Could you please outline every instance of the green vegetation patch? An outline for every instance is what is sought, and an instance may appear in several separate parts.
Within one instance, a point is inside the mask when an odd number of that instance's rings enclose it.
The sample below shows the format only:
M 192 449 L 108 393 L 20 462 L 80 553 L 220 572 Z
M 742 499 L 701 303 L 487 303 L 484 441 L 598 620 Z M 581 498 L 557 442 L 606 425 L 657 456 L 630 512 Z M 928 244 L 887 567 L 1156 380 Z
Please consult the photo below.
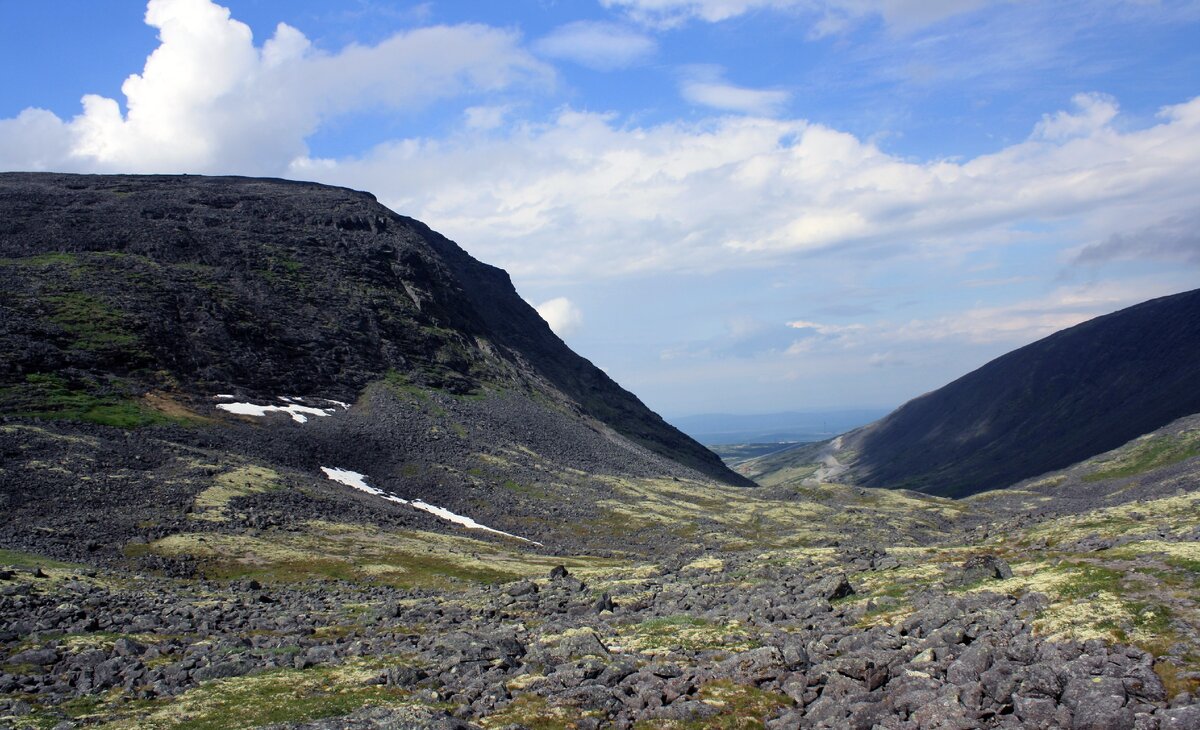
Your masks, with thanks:
M 1124 574 L 1120 571 L 1105 567 L 1082 563 L 1072 565 L 1067 581 L 1057 586 L 1056 592 L 1065 599 L 1085 598 L 1102 591 L 1119 594 L 1121 590 L 1121 585 Z
M 483 727 L 491 729 L 517 726 L 533 730 L 575 730 L 583 719 L 600 717 L 599 711 L 585 710 L 570 704 L 553 705 L 546 698 L 531 694 L 526 694 L 517 697 L 502 710 L 481 720 Z
M 626 649 L 649 654 L 663 653 L 669 651 L 695 651 L 713 649 L 727 650 L 731 653 L 750 650 L 760 645 L 751 634 L 736 621 L 719 623 L 687 614 L 653 619 L 623 627 L 619 634 Z
M 268 468 L 250 465 L 237 468 L 217 475 L 214 480 L 214 485 L 201 492 L 194 500 L 195 518 L 213 521 L 224 521 L 229 519 L 229 504 L 233 499 L 273 490 L 279 488 L 279 474 Z
M 1200 431 L 1192 430 L 1175 435 L 1156 435 L 1136 442 L 1114 458 L 1101 463 L 1097 470 L 1083 477 L 1084 482 L 1095 482 L 1110 479 L 1130 477 L 1186 460 L 1200 455 Z
M 40 267 L 70 265 L 78 263 L 76 254 L 57 252 L 26 257 L 14 258 L 0 258 L 0 266 L 17 266 Z
M 573 568 L 611 568 L 617 561 L 587 558 L 568 559 L 524 553 L 497 544 L 457 536 L 411 531 L 385 531 L 370 526 L 312 521 L 301 532 L 269 531 L 256 536 L 215 533 L 185 533 L 168 536 L 149 544 L 126 546 L 126 556 L 133 557 L 148 554 L 194 558 L 204 576 L 217 579 L 254 578 L 264 582 L 287 583 L 328 579 L 397 586 L 460 589 L 477 584 L 492 584 L 548 574 L 551 568 L 561 563 Z
M 83 292 L 64 292 L 46 296 L 42 299 L 54 309 L 49 319 L 74 338 L 71 348 L 93 351 L 100 350 L 125 350 L 137 345 L 138 337 L 129 329 L 128 317 L 100 298 Z
M 99 386 L 70 382 L 56 374 L 29 374 L 23 383 L 0 388 L 0 412 L 19 417 L 83 421 L 122 428 L 133 428 L 170 422 L 175 420 L 139 401 L 104 391 Z
M 157 730 L 220 730 L 257 727 L 280 723 L 296 723 L 346 715 L 365 706 L 395 705 L 404 704 L 407 692 L 393 688 L 364 684 L 377 670 L 350 663 L 341 667 L 322 667 L 305 670 L 279 670 L 251 676 L 213 680 L 172 699 L 149 703 L 139 708 L 136 714 L 101 726 L 107 730 L 123 730 L 127 728 L 153 728 Z
M 40 567 L 45 569 L 78 570 L 83 567 L 75 564 L 58 561 L 30 553 L 0 548 L 0 565 L 29 569 L 34 569 Z
M 715 681 L 707 684 L 700 688 L 697 696 L 700 701 L 719 711 L 714 716 L 687 721 L 667 720 L 642 721 L 634 725 L 635 730 L 751 730 L 765 727 L 767 720 L 782 709 L 791 705 L 792 701 L 785 695 L 727 681 Z

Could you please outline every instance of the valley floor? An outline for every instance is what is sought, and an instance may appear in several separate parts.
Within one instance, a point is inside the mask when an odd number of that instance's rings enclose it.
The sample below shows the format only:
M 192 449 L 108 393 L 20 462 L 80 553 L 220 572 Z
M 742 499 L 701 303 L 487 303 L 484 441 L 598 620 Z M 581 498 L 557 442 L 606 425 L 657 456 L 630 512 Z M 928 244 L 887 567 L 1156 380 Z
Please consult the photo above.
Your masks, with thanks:
M 105 505 L 110 520 L 55 522 L 56 513 L 31 501 L 5 528 L 0 566 L 0 728 L 531 728 L 1062 728 L 1200 728 L 1200 503 L 1197 422 L 1186 421 L 1055 475 L 958 502 L 906 492 L 862 489 L 812 478 L 824 460 L 771 487 L 736 489 L 678 477 L 573 476 L 604 495 L 587 522 L 564 520 L 538 533 L 604 549 L 562 551 L 456 527 L 351 487 L 275 464 L 157 461 L 136 478 L 159 489 L 129 520 Z M 38 428 L 6 426 L 27 456 L 22 479 L 113 459 L 112 443 Z M 109 466 L 112 499 L 129 499 L 121 470 Z M 116 553 L 85 537 L 122 540 Z M 546 482 L 559 477 L 526 453 Z M 145 461 L 136 449 L 122 458 Z
M 962 728 L 995 727 L 1177 728 L 1200 726 L 1200 613 L 1193 598 L 1200 587 L 1200 495 L 1183 495 L 1055 519 L 981 538 L 978 544 L 880 548 L 870 546 L 714 551 L 658 562 L 578 559 L 551 571 L 549 557 L 508 564 L 517 580 L 468 572 L 440 587 L 399 588 L 354 581 L 285 579 L 216 581 L 139 576 L 50 561 L 19 553 L 0 553 L 0 630 L 0 724 L 12 727 L 197 728 L 257 727 L 360 728 L 682 728 L 803 727 Z

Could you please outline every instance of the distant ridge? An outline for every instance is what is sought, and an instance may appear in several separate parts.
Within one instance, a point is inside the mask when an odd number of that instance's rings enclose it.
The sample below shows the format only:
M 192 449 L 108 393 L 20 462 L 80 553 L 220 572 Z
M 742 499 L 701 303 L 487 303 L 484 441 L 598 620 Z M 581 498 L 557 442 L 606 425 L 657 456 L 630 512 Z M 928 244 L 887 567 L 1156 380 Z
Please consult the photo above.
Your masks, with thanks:
M 935 391 L 913 399 L 883 419 L 844 435 L 831 452 L 847 468 L 837 479 L 862 486 L 912 489 L 943 496 L 960 497 L 998 488 L 1071 465 L 1114 448 L 1187 415 L 1200 413 L 1200 289 L 1148 301 L 1077 325 L 1009 353 Z M 813 458 L 812 448 L 798 448 L 775 454 L 750 473 L 762 482 L 772 473 Z

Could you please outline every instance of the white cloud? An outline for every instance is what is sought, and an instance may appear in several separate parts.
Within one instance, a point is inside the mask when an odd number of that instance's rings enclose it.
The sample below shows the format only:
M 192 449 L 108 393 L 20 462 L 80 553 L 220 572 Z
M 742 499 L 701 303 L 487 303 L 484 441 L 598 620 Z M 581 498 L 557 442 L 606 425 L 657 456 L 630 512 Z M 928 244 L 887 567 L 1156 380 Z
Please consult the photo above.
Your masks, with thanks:
M 535 307 L 536 311 L 557 335 L 564 337 L 577 331 L 583 325 L 583 318 L 581 310 L 566 297 L 557 297 L 544 302 Z
M 692 68 L 680 87 L 681 94 L 686 101 L 724 111 L 731 111 L 754 115 L 769 116 L 775 115 L 791 96 L 787 91 L 755 89 L 733 85 L 722 80 L 716 70 L 708 67 Z
M 692 19 L 714 22 L 720 22 L 752 12 L 764 10 L 783 10 L 809 13 L 817 17 L 814 30 L 819 35 L 840 31 L 866 17 L 878 16 L 891 26 L 904 30 L 922 26 L 993 3 L 998 0 L 600 0 L 603 6 L 622 10 L 637 22 L 660 27 L 672 27 Z
M 834 249 L 888 247 L 927 256 L 949 256 L 1027 235 L 1023 226 L 1069 223 L 1074 235 L 1098 241 L 1114 231 L 1135 229 L 1195 210 L 1200 186 L 1200 102 L 1198 98 L 1163 110 L 1157 123 L 1142 129 L 1122 130 L 1106 124 L 1081 135 L 1049 139 L 1038 131 L 1027 140 L 972 159 L 918 161 L 894 156 L 853 135 L 802 120 L 732 117 L 641 127 L 621 127 L 613 116 L 565 110 L 548 122 L 519 124 L 503 135 L 407 140 L 383 146 L 366 157 L 321 168 L 293 167 L 293 174 L 372 190 L 389 206 L 417 217 L 524 281 L 656 271 L 707 271 L 764 264 L 778 258 Z
M 483 131 L 492 130 L 501 127 L 512 108 L 507 105 L 495 105 L 491 106 L 473 106 L 464 110 L 464 123 L 468 129 Z
M 316 50 L 301 32 L 282 23 L 260 49 L 255 46 L 248 26 L 231 18 L 228 10 L 207 0 L 149 0 L 145 21 L 159 30 L 160 44 L 147 59 L 142 73 L 130 76 L 122 86 L 127 112 L 115 100 L 91 94 L 83 97 L 83 112 L 68 123 L 30 109 L 14 120 L 0 120 L 7 142 L 0 147 L 0 168 L 48 167 L 97 171 L 282 173 L 290 161 L 308 154 L 304 141 L 323 120 L 361 108 L 383 106 L 410 111 L 443 97 L 500 90 L 520 83 L 546 83 L 553 73 L 521 48 L 516 34 L 480 25 L 426 27 L 394 35 L 375 46 L 351 45 L 335 54 Z
M 787 326 L 794 329 L 811 330 L 820 335 L 840 335 L 863 330 L 866 326 L 861 324 L 839 325 L 824 324 L 805 320 L 797 320 L 787 322 Z
M 536 43 L 535 48 L 538 53 L 551 58 L 568 60 L 598 70 L 614 70 L 632 65 L 653 55 L 657 49 L 657 44 L 652 38 L 631 28 L 611 23 L 591 21 L 576 21 L 559 27 Z
M 1118 113 L 1118 106 L 1115 99 L 1108 95 L 1096 93 L 1083 93 L 1073 96 L 1072 102 L 1076 108 L 1076 112 L 1060 111 L 1052 115 L 1045 115 L 1035 128 L 1034 135 L 1047 140 L 1065 140 L 1074 137 L 1086 137 L 1094 134 L 1108 126 Z

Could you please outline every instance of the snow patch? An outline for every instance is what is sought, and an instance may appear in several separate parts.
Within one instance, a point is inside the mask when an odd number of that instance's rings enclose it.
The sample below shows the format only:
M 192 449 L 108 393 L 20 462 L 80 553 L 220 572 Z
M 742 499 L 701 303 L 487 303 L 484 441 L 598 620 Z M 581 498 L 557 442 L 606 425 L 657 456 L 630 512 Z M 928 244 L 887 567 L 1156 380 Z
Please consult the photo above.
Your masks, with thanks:
M 409 501 L 368 485 L 365 480 L 365 475 L 353 471 L 334 468 L 320 467 L 329 479 L 399 504 L 410 504 Z
M 513 534 L 491 528 L 465 516 L 457 514 L 447 509 L 418 500 L 409 501 L 390 493 L 367 484 L 365 474 L 338 468 L 320 467 L 328 478 L 342 484 L 396 503 L 410 506 L 467 528 L 481 530 L 527 542 L 539 546 L 543 544 Z
M 336 406 L 320 408 L 304 404 L 305 398 L 293 396 L 277 396 L 277 400 L 287 405 L 262 405 L 245 402 L 225 403 L 217 404 L 215 408 L 236 414 L 261 417 L 269 413 L 280 412 L 289 414 L 296 423 L 306 423 L 309 416 L 322 417 L 331 415 L 339 409 L 346 410 L 350 408 L 349 404 L 334 400 L 321 398 L 306 399 Z M 225 394 L 220 394 L 212 397 L 218 400 L 231 400 L 237 396 Z

